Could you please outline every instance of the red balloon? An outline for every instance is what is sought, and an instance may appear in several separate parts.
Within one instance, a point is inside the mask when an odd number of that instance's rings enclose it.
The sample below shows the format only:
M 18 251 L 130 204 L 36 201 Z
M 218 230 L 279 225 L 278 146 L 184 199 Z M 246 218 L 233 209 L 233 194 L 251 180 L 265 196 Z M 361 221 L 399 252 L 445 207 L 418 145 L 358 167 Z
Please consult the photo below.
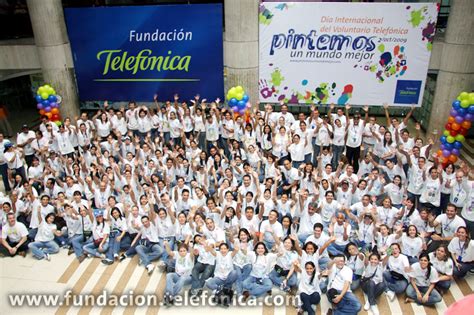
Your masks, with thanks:
M 452 129 L 457 131 L 458 130 L 461 128 L 461 125 L 457 123 L 452 123 L 451 126 Z
M 448 162 L 444 162 L 446 163 L 442 163 L 442 168 L 445 169 L 446 169 L 447 165 L 448 167 Z
M 445 126 L 445 129 L 449 131 L 451 130 L 452 124 L 451 123 L 447 123 Z
M 448 121 L 448 123 L 452 123 L 455 122 L 455 117 L 451 116 L 449 116 Z
M 458 131 L 454 130 L 451 130 L 450 133 L 450 135 L 454 137 L 455 136 L 458 134 Z
M 468 130 L 464 128 L 462 128 L 459 130 L 459 134 L 463 134 L 461 135 L 466 136 L 468 132 Z
M 471 122 L 466 120 L 467 121 L 465 121 L 461 124 L 462 128 L 467 129 L 469 129 L 471 126 L 472 125 Z
M 59 115 L 57 114 L 53 114 L 51 118 L 53 121 L 59 120 Z

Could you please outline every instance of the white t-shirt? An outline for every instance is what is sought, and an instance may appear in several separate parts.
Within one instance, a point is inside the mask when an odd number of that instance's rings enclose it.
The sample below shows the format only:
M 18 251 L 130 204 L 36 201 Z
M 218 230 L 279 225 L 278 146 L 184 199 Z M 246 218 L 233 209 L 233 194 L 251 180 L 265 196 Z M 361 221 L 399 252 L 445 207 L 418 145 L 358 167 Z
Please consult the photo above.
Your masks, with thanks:
M 452 259 L 448 257 L 447 260 L 440 260 L 436 257 L 435 252 L 431 252 L 433 253 L 429 253 L 429 255 L 430 261 L 433 266 L 438 272 L 440 274 L 451 276 L 453 275 L 453 271 L 454 265 Z
M 424 287 L 429 287 L 430 284 L 435 283 L 439 281 L 438 277 L 438 273 L 436 269 L 437 268 L 431 268 L 430 274 L 428 278 L 427 272 L 428 274 L 428 268 L 424 269 L 421 268 L 420 263 L 416 262 L 418 263 L 413 264 L 411 272 L 410 271 L 409 276 L 415 279 L 415 282 L 417 286 Z
M 16 243 L 20 241 L 23 237 L 28 236 L 28 231 L 24 224 L 20 222 L 14 222 L 16 223 L 12 226 L 11 227 L 8 223 L 2 227 L 2 239 L 8 240 L 11 242 Z
M 445 237 L 450 237 L 454 236 L 457 230 L 460 226 L 466 226 L 464 220 L 460 217 L 457 214 L 453 219 L 449 219 L 445 213 L 443 213 L 436 217 L 435 222 L 439 223 L 441 228 L 441 232 L 444 238 Z
M 273 224 L 271 224 L 269 220 L 264 220 L 261 224 L 260 228 L 260 232 L 265 234 L 264 235 L 264 240 L 268 242 L 274 242 L 274 239 L 272 235 L 269 231 L 272 230 L 275 234 L 276 237 L 281 238 L 283 237 L 283 229 L 281 224 L 277 221 Z
M 176 251 L 174 251 L 175 267 L 175 271 L 178 275 L 183 276 L 188 276 L 191 274 L 193 267 L 194 263 L 190 253 L 188 253 L 183 257 Z
M 329 277 L 328 280 L 328 289 L 332 289 L 333 288 L 341 292 L 344 287 L 345 282 L 347 282 L 352 283 L 353 273 L 353 272 L 349 267 L 345 266 L 341 269 L 337 268 L 337 266 L 333 265 L 330 271 Z M 351 292 L 350 286 L 349 285 L 348 292 Z
M 252 263 L 252 268 L 250 276 L 257 278 L 268 278 L 268 275 L 273 268 L 275 264 L 276 260 L 276 254 L 270 253 L 261 256 L 257 255 L 253 251 L 249 253 L 249 258 Z
M 312 276 L 308 275 L 308 274 L 304 268 L 301 274 L 300 280 L 298 288 L 299 292 L 304 293 L 308 295 L 310 295 L 316 292 L 320 294 L 321 296 L 321 292 L 319 284 L 319 272 L 316 271 L 317 269 L 313 272 L 315 272 L 314 276 Z
M 387 269 L 391 270 L 401 274 L 408 280 L 405 268 L 406 267 L 410 266 L 408 259 L 406 256 L 400 253 L 398 257 L 390 256 L 387 263 Z
M 34 131 L 30 130 L 26 133 L 22 133 L 24 132 L 18 133 L 17 137 L 17 141 L 16 141 L 18 145 L 23 144 L 29 140 L 30 139 L 34 139 L 36 138 L 35 133 Z M 34 154 L 34 150 L 31 145 L 31 142 L 23 147 L 24 153 L 26 155 L 32 155 Z
M 406 256 L 417 257 L 422 253 L 423 240 L 419 237 L 412 238 L 408 237 L 405 233 L 401 236 L 400 244 L 401 242 L 402 251 Z
M 57 229 L 57 228 L 56 224 L 47 224 L 46 221 L 42 221 L 42 222 L 39 227 L 35 239 L 35 241 L 40 242 L 46 242 L 54 240 L 54 233 Z
M 216 252 L 216 262 L 215 267 L 214 276 L 222 280 L 228 279 L 227 278 L 230 272 L 234 270 L 232 256 L 230 250 L 224 257 L 220 252 Z
M 458 237 L 454 237 L 450 242 L 448 246 L 448 248 L 449 252 L 453 253 L 457 259 L 458 261 L 467 262 L 474 261 L 474 240 L 470 240 L 469 244 L 465 247 L 465 242 L 461 242 Z
M 362 137 L 364 129 L 364 124 L 361 119 L 358 124 L 359 125 L 354 125 L 354 121 L 352 118 L 349 123 L 348 131 L 348 135 L 346 145 L 349 147 L 355 148 L 360 146 L 362 142 Z

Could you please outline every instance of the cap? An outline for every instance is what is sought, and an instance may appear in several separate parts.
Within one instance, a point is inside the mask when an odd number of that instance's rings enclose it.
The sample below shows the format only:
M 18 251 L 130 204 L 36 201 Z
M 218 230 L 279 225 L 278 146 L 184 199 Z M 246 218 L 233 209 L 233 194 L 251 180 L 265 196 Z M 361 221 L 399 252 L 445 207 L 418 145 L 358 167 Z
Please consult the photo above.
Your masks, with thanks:
M 348 186 L 349 182 L 347 180 L 343 180 L 342 179 L 341 184 L 347 184 Z
M 27 124 L 23 124 L 22 127 L 22 129 L 28 129 L 29 128 Z
M 94 212 L 94 217 L 96 217 L 96 218 L 100 216 L 103 216 L 103 211 L 100 209 L 95 209 Z
M 4 144 L 4 152 L 6 152 L 9 148 L 13 147 L 13 144 L 10 142 L 8 142 Z
M 130 140 L 130 137 L 128 136 L 124 136 L 126 137 L 123 137 L 124 142 L 126 140 Z

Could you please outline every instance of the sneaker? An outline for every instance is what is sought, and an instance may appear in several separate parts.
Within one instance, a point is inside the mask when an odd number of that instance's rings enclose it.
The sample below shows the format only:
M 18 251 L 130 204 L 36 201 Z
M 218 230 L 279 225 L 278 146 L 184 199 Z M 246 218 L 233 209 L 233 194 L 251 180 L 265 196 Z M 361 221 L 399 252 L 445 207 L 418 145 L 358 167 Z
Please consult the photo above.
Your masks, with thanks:
M 373 314 L 374 315 L 379 315 L 380 313 L 379 314 L 379 310 L 377 306 L 378 305 L 372 305 L 370 308 Z
M 148 274 L 151 274 L 153 271 L 155 267 L 153 264 L 148 264 L 146 267 Z
M 86 255 L 82 254 L 84 255 L 79 256 L 78 259 L 79 263 L 81 263 L 86 259 Z
M 100 254 L 99 257 L 100 259 L 105 260 L 106 259 L 106 255 L 104 254 Z
M 363 309 L 366 311 L 368 311 L 369 310 L 371 306 L 369 302 L 370 301 L 366 301 L 366 302 Z
M 113 263 L 113 261 L 108 259 L 102 259 L 101 262 L 106 265 L 112 265 Z
M 386 292 L 386 294 L 388 298 L 390 301 L 394 301 L 395 297 L 395 292 L 389 290 L 389 291 Z
M 45 255 L 45 259 L 48 261 L 51 261 L 51 259 L 50 255 L 46 253 Z
M 120 254 L 119 261 L 121 262 L 127 258 L 128 257 L 124 254 L 122 254 L 121 256 Z

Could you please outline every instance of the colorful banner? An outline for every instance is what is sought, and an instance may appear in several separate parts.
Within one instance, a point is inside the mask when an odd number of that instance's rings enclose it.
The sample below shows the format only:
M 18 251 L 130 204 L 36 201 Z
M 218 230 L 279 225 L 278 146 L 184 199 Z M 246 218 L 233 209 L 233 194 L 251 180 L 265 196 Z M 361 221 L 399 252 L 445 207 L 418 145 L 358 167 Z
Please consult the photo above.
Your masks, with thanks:
M 374 105 L 379 106 L 385 103 L 401 106 L 421 105 L 435 30 L 438 9 L 436 3 L 303 3 L 265 2 L 260 5 L 259 18 L 260 27 L 259 42 L 259 80 L 260 102 L 278 102 L 283 100 L 294 103 Z
M 210 100 L 224 96 L 223 79 L 222 5 L 218 4 L 204 4 L 202 5 L 178 5 L 78 8 L 65 9 L 65 13 L 69 37 L 71 43 L 80 99 L 84 101 L 105 100 L 126 101 L 130 100 L 145 101 L 153 101 L 153 95 L 158 94 L 159 99 L 172 99 L 175 93 L 179 94 L 181 100 L 194 99 L 194 95 L 199 94 Z

